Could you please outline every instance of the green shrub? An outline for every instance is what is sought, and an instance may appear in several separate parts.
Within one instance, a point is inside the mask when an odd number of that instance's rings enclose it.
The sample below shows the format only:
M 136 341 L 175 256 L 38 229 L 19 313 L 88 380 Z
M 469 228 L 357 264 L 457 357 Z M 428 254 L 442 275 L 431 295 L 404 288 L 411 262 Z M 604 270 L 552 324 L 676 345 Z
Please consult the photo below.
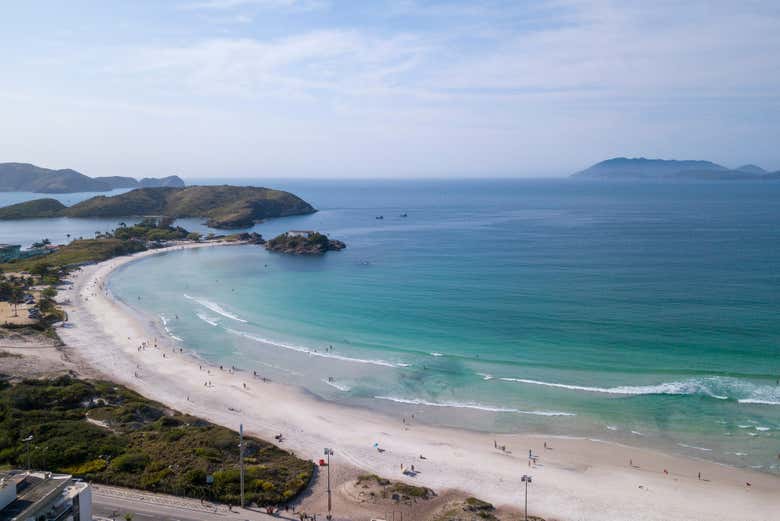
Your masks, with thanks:
M 132 453 L 132 452 L 123 454 L 114 459 L 111 464 L 111 469 L 121 472 L 130 472 L 135 473 L 143 471 L 149 461 L 149 457 L 145 454 L 139 453 Z
M 239 496 L 238 458 L 238 434 L 200 419 L 176 413 L 171 415 L 162 405 L 145 399 L 133 391 L 109 382 L 90 382 L 65 377 L 53 380 L 24 381 L 11 385 L 0 380 L 0 466 L 25 466 L 27 453 L 21 439 L 32 433 L 38 449 L 31 452 L 32 465 L 87 477 L 96 482 L 196 497 L 209 497 L 223 502 Z M 248 483 L 247 500 L 261 505 L 276 504 L 294 497 L 310 482 L 314 465 L 261 440 L 245 437 L 247 459 L 246 478 Z M 86 422 L 87 416 L 109 423 L 111 430 Z M 215 485 L 206 486 L 206 477 L 209 473 L 215 476 Z

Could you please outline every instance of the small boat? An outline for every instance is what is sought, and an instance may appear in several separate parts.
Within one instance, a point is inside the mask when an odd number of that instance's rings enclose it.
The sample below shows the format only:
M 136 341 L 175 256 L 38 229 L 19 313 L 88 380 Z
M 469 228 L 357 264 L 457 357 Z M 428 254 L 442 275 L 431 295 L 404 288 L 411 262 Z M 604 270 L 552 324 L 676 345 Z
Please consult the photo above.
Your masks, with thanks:
M 380 215 L 381 216 L 376 216 L 375 219 L 380 220 L 384 219 L 384 217 Z
M 408 217 L 407 213 L 403 213 L 399 216 L 403 218 L 404 218 Z

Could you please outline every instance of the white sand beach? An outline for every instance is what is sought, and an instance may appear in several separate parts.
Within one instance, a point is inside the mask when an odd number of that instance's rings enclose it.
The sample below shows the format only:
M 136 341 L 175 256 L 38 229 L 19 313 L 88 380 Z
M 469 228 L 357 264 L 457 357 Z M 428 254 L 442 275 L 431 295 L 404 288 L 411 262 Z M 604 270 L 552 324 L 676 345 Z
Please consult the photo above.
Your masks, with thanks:
M 242 422 L 249 433 L 270 440 L 282 433 L 282 446 L 305 458 L 318 459 L 324 446 L 334 448 L 333 465 L 348 465 L 383 476 L 441 490 L 457 489 L 498 505 L 522 506 L 521 475 L 533 475 L 529 498 L 529 512 L 549 519 L 614 521 L 637 520 L 721 520 L 766 521 L 780 517 L 780 478 L 703 461 L 599 441 L 559 437 L 488 434 L 418 425 L 365 410 L 332 404 L 299 389 L 254 378 L 251 371 L 230 371 L 208 366 L 188 354 L 187 346 L 163 336 L 153 318 L 143 317 L 106 293 L 103 287 L 111 272 L 122 265 L 172 249 L 202 247 L 209 245 L 186 245 L 114 259 L 82 268 L 72 276 L 73 285 L 58 297 L 71 303 L 64 306 L 69 316 L 69 326 L 58 330 L 70 356 L 90 374 L 97 373 L 167 405 L 234 429 Z M 413 465 L 420 473 L 413 477 L 402 475 L 400 467 Z M 528 449 L 539 458 L 529 469 Z M 156 336 L 158 348 L 138 349 L 143 341 L 153 346 Z M 506 452 L 494 448 L 494 440 L 508 448 Z

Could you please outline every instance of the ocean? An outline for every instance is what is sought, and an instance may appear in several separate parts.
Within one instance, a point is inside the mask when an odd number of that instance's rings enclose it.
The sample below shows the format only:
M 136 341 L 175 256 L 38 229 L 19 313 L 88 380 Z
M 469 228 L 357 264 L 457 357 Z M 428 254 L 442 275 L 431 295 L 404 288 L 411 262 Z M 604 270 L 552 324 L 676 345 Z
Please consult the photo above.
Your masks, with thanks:
M 560 180 L 372 181 L 230 181 L 287 189 L 318 207 L 317 214 L 268 221 L 251 228 L 268 238 L 290 229 L 315 229 L 347 242 L 347 249 L 312 258 L 282 256 L 253 245 L 167 253 L 125 266 L 110 279 L 113 294 L 146 314 L 192 354 L 217 364 L 232 365 L 299 386 L 325 399 L 439 425 L 494 432 L 526 432 L 587 437 L 653 447 L 780 475 L 780 183 L 616 183 Z M 56 225 L 87 230 L 112 222 L 56 219 Z M 13 229 L 16 242 L 38 238 L 35 222 Z M 185 227 L 205 230 L 197 220 L 186 220 Z

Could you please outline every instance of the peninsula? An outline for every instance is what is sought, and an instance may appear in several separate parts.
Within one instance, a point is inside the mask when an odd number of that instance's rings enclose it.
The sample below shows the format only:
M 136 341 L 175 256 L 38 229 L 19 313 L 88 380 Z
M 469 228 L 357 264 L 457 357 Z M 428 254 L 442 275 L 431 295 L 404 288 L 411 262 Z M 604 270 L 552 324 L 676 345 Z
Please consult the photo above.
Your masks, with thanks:
M 343 249 L 347 246 L 342 241 L 330 239 L 325 235 L 314 231 L 290 231 L 279 235 L 265 243 L 266 250 L 275 252 L 296 255 L 320 255 L 330 251 L 338 251 Z
M 750 164 L 731 169 L 713 162 L 698 160 L 674 160 L 618 157 L 600 162 L 570 176 L 576 178 L 610 180 L 712 180 L 735 181 L 780 179 L 780 172 L 769 172 L 758 166 Z
M 266 188 L 221 185 L 217 186 L 194 186 L 182 188 L 159 187 L 155 188 L 140 188 L 115 196 L 97 196 L 68 207 L 53 199 L 39 199 L 0 208 L 0 220 L 55 217 L 112 218 L 139 216 L 165 216 L 173 219 L 190 217 L 205 218 L 208 226 L 223 229 L 248 227 L 263 219 L 286 216 L 308 214 L 317 211 L 309 203 L 290 193 Z
M 54 170 L 26 163 L 0 163 L 0 191 L 9 192 L 64 193 L 93 192 L 103 192 L 121 188 L 152 187 L 185 187 L 185 182 L 176 175 L 162 178 L 145 178 L 139 181 L 131 177 L 113 176 L 92 178 L 72 169 L 64 169 Z

